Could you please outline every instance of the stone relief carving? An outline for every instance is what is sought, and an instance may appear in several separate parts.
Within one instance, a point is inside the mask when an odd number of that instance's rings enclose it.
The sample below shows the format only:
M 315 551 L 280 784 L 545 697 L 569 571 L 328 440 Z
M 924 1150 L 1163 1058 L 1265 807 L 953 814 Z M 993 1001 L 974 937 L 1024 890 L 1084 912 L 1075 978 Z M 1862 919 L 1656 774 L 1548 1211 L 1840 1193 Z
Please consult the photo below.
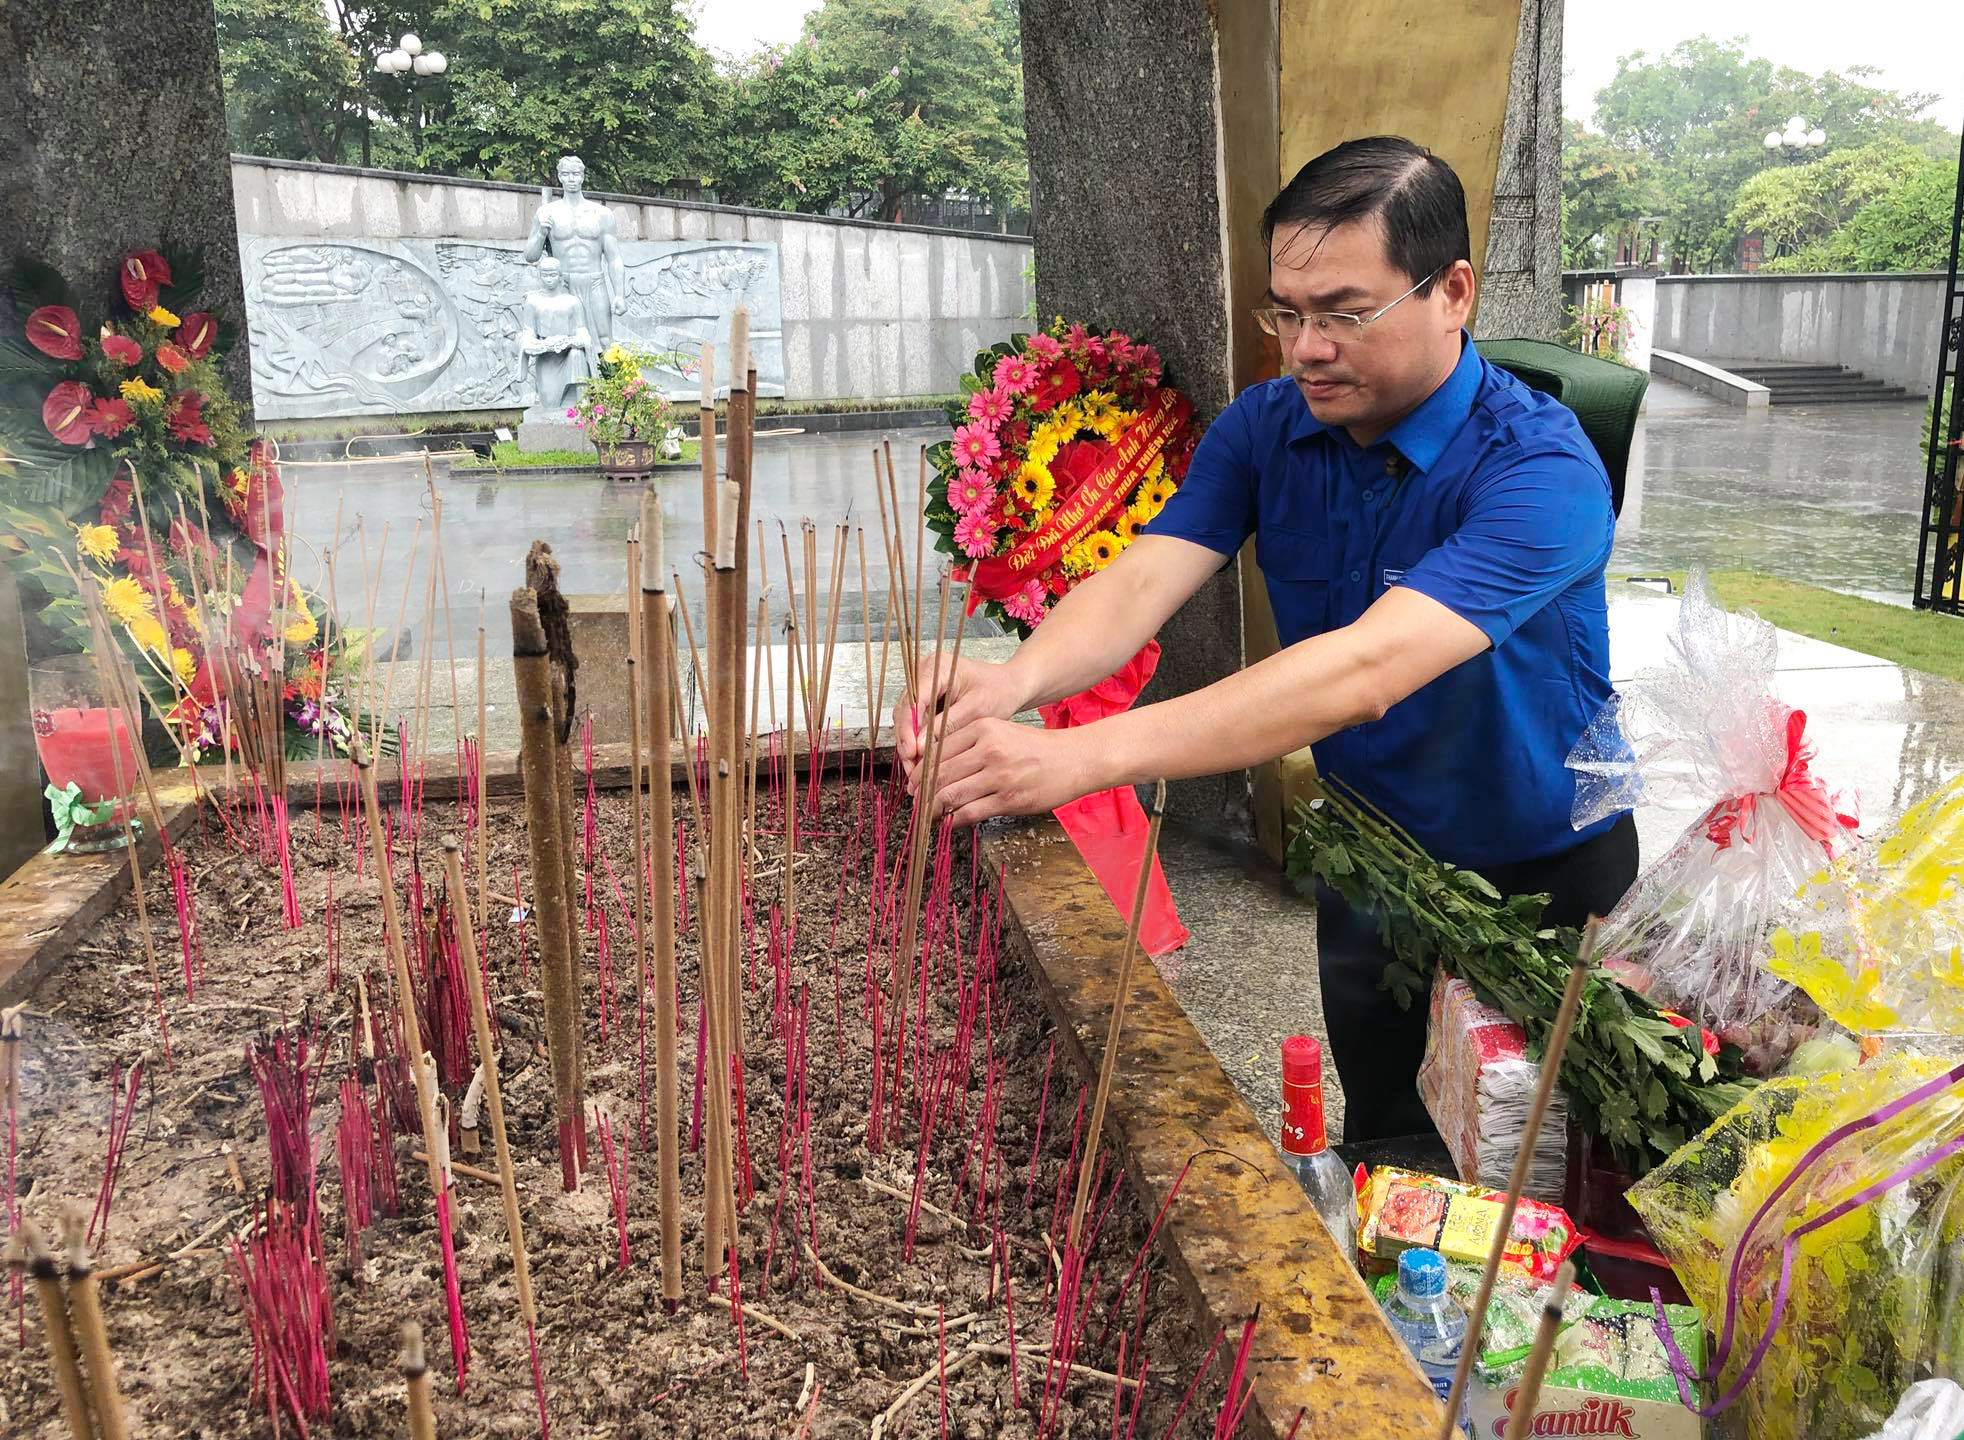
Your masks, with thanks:
M 261 419 L 522 408 L 526 369 L 518 338 L 526 296 L 537 287 L 537 270 L 525 261 L 525 245 L 443 240 L 359 239 L 324 241 L 248 236 L 242 243 L 256 411 Z M 731 312 L 740 302 L 750 309 L 753 358 L 763 396 L 784 394 L 779 256 L 775 242 L 625 241 L 619 244 L 625 280 L 624 303 L 612 314 L 614 341 L 643 348 L 694 353 L 704 341 L 723 342 Z M 649 375 L 679 400 L 698 393 L 694 373 L 662 367 Z

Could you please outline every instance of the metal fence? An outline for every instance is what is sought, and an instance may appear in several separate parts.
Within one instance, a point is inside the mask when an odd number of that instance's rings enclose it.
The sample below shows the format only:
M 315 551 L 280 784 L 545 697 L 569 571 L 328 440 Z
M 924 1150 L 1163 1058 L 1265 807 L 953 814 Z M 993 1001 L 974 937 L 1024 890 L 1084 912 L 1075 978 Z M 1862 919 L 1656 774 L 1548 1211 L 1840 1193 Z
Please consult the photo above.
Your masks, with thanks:
M 1914 599 L 1916 607 L 1964 615 L 1964 493 L 1960 493 L 1960 471 L 1964 471 L 1964 273 L 1960 273 L 1960 242 L 1964 240 L 1964 140 L 1961 136 L 1943 328 L 1929 425 L 1924 503 L 1920 532 Z

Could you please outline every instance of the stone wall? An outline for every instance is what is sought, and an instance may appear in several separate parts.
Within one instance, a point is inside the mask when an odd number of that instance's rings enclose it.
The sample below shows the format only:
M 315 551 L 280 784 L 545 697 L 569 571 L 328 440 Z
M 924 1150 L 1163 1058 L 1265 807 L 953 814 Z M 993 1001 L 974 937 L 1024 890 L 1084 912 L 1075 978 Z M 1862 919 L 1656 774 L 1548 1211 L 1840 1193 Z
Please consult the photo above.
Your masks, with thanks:
M 1836 364 L 1927 396 L 1934 382 L 1944 313 L 1944 276 L 1940 273 L 1905 274 L 1765 274 L 1662 277 L 1657 281 L 1655 346 L 1709 361 L 1746 360 Z
M 953 392 L 976 352 L 1028 326 L 1030 241 L 1017 237 L 598 194 L 611 209 L 623 244 L 663 252 L 771 254 L 781 309 L 782 393 L 791 400 L 857 400 Z M 440 241 L 465 258 L 501 255 L 525 244 L 540 197 L 539 187 L 233 157 L 239 225 L 250 250 L 302 239 L 337 245 L 359 242 L 381 253 Z M 323 410 L 327 413 L 414 413 L 414 399 Z M 465 315 L 466 327 L 483 317 Z

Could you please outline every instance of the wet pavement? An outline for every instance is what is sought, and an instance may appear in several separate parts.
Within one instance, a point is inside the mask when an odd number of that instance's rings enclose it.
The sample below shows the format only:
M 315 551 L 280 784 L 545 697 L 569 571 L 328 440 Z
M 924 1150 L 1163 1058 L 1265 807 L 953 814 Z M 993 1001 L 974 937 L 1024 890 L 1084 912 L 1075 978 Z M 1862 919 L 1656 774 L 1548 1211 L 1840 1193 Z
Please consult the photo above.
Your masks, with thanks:
M 561 588 L 568 594 L 616 594 L 625 592 L 625 541 L 638 519 L 641 487 L 582 474 L 521 478 L 393 459 L 349 462 L 287 462 L 290 527 L 303 540 L 295 568 L 302 582 L 326 594 L 328 558 L 334 557 L 337 609 L 347 623 L 362 624 L 370 611 L 359 577 L 372 577 L 374 625 L 410 631 L 405 656 L 422 640 L 432 521 L 431 486 L 439 496 L 450 635 L 460 656 L 474 652 L 476 625 L 484 624 L 488 655 L 509 654 L 508 602 L 532 540 L 546 540 L 562 568 Z M 795 527 L 806 517 L 820 526 L 817 584 L 829 594 L 833 537 L 830 527 L 845 523 L 865 528 L 868 588 L 883 598 L 888 578 L 871 478 L 874 447 L 891 443 L 898 487 L 911 524 L 920 448 L 946 436 L 945 430 L 915 429 L 758 437 L 754 446 L 752 515 L 766 522 L 765 578 L 776 579 L 774 598 L 783 595 L 779 523 L 788 527 L 800 593 L 805 583 L 803 549 Z M 689 559 L 703 550 L 701 489 L 698 472 L 668 472 L 663 476 L 667 562 L 679 574 L 699 626 L 702 618 L 700 571 Z M 857 538 L 848 548 L 841 592 L 841 636 L 857 640 L 860 611 Z M 441 601 L 431 638 L 440 646 L 447 642 Z
M 1746 411 L 1653 377 L 1631 460 L 1631 473 L 1611 564 L 1612 571 L 1641 573 L 1694 567 L 1754 569 L 1805 583 L 1906 603 L 1913 586 L 1924 467 L 1917 443 L 1929 417 L 1922 403 L 1788 407 Z

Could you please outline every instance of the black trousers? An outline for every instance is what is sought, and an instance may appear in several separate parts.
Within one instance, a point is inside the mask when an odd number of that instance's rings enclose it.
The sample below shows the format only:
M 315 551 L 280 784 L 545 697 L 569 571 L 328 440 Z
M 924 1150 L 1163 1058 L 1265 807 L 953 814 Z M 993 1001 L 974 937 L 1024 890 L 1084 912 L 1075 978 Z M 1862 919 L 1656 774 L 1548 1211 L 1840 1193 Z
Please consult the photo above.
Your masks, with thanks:
M 1320 882 L 1317 887 L 1317 931 L 1322 1001 L 1330 1050 L 1345 1096 L 1344 1139 L 1350 1142 L 1433 1133 L 1433 1127 L 1416 1089 L 1416 1075 L 1423 1057 L 1428 1009 L 1422 996 L 1406 1011 L 1378 984 L 1392 955 L 1379 941 L 1375 917 L 1354 909 Z M 1606 832 L 1557 855 L 1534 861 L 1484 867 L 1480 873 L 1505 895 L 1549 893 L 1545 924 L 1580 927 L 1590 914 L 1607 914 L 1628 888 L 1638 871 L 1638 837 L 1633 817 L 1626 813 Z

